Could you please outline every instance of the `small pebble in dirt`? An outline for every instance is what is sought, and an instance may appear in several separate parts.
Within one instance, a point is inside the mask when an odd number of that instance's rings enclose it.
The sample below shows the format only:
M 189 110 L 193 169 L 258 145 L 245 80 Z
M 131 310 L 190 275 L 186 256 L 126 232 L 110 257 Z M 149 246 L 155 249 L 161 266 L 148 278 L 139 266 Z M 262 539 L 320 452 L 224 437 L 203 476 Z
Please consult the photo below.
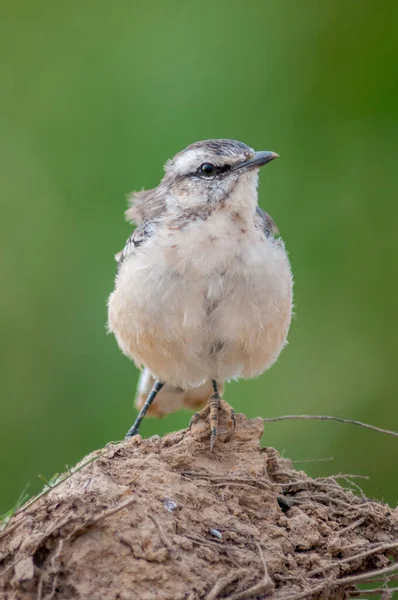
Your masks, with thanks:
M 164 506 L 165 507 L 167 511 L 172 512 L 177 508 L 177 504 L 175 501 L 168 498 L 165 498 L 163 502 Z
M 222 535 L 220 531 L 216 529 L 209 529 L 209 533 L 214 537 L 219 538 L 217 539 L 222 539 Z

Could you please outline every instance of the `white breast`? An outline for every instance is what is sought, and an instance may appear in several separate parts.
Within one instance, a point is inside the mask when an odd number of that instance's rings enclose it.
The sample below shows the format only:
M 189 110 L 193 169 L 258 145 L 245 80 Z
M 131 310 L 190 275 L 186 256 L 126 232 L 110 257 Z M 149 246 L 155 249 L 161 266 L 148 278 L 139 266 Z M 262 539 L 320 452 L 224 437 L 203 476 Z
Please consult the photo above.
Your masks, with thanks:
M 292 302 L 292 277 L 283 242 L 266 237 L 258 230 L 220 212 L 212 215 L 206 220 L 197 219 L 181 229 L 171 229 L 165 225 L 159 228 L 148 242 L 123 264 L 114 291 L 109 300 L 109 327 L 114 333 L 123 352 L 138 364 L 144 364 L 156 377 L 169 383 L 184 388 L 196 387 L 212 377 L 220 383 L 234 377 L 251 377 L 263 372 L 275 361 L 285 343 L 291 318 Z

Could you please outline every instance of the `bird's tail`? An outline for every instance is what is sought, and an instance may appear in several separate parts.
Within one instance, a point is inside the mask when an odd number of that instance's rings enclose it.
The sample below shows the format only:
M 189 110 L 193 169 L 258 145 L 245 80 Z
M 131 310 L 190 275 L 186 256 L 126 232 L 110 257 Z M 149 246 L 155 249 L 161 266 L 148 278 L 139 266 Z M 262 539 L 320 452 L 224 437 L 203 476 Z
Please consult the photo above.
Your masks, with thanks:
M 159 393 L 148 411 L 148 415 L 154 416 L 159 418 L 185 407 L 192 410 L 199 410 L 205 406 L 213 392 L 210 380 L 200 386 L 187 390 L 172 386 L 166 383 Z M 146 368 L 140 375 L 135 402 L 137 409 L 141 409 L 149 393 L 155 382 L 155 379 Z M 223 390 L 223 386 L 219 386 L 220 394 Z

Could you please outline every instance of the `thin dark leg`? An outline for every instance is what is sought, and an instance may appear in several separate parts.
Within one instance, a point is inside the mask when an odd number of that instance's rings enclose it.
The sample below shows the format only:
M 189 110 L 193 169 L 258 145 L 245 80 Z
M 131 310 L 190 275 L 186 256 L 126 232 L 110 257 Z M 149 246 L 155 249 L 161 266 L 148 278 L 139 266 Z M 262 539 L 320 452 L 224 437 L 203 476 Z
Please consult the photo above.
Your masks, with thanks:
M 211 435 L 211 442 L 210 446 L 212 451 L 214 450 L 215 442 L 217 438 L 218 434 L 218 420 L 219 408 L 221 400 L 218 389 L 217 382 L 214 380 L 212 380 L 213 393 L 209 401 L 209 406 L 210 410 L 209 412 Z
M 125 439 L 131 438 L 138 433 L 140 425 L 152 403 L 155 399 L 158 393 L 163 387 L 165 382 L 163 382 L 156 380 L 154 385 L 145 402 L 145 403 L 135 421 L 133 425 L 128 431 L 125 437 Z

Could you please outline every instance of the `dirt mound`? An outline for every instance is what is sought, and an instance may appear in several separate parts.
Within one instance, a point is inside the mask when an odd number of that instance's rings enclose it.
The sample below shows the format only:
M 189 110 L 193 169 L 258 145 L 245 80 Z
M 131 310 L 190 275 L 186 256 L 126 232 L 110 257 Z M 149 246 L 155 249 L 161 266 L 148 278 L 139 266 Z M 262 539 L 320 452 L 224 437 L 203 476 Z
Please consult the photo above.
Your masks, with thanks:
M 0 535 L 0 600 L 133 600 L 190 600 L 226 598 L 230 600 L 272 598 L 276 600 L 337 599 L 359 596 L 355 584 L 368 580 L 384 582 L 394 572 L 398 555 L 398 513 L 386 505 L 368 500 L 361 494 L 340 487 L 334 478 L 312 480 L 302 471 L 298 472 L 272 448 L 260 448 L 259 440 L 263 432 L 262 419 L 249 420 L 238 414 L 236 432 L 231 432 L 221 418 L 221 434 L 214 454 L 209 451 L 208 424 L 201 422 L 191 430 L 143 440 L 138 436 L 129 441 L 111 445 L 89 457 L 92 462 L 66 479 L 48 493 L 19 511 Z

